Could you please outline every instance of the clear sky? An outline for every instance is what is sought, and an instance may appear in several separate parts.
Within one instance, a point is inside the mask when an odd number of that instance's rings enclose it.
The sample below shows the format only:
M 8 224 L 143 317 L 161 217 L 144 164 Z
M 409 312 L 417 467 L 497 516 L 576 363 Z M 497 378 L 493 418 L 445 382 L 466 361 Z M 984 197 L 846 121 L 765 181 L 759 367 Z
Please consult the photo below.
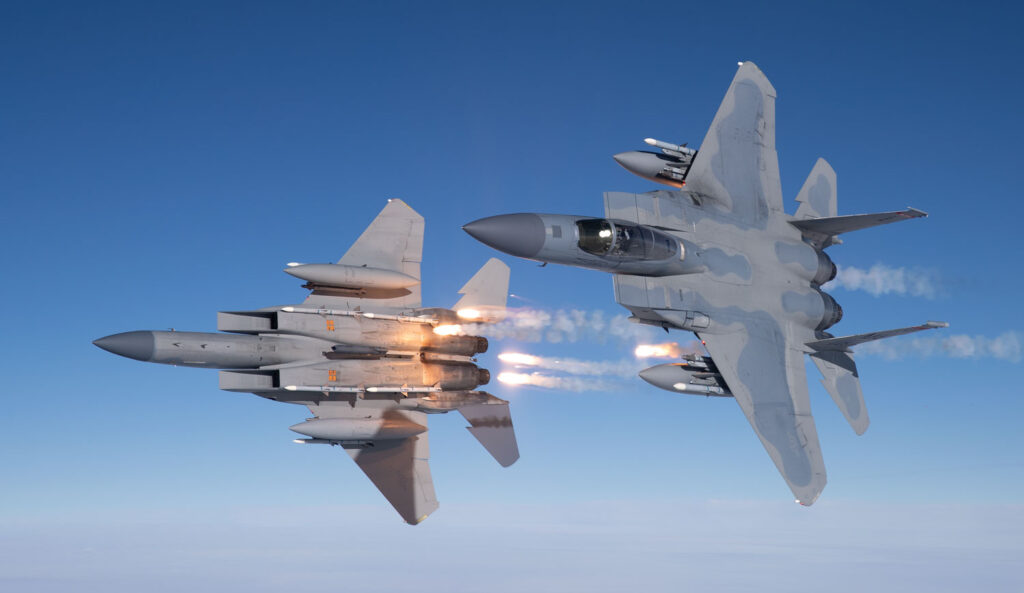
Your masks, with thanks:
M 1016 590 L 1024 589 L 1024 460 L 1020 225 L 1024 203 L 1019 187 L 1024 132 L 1021 10 L 996 3 L 795 5 L 780 3 L 209 3 L 5 3 L 0 6 L 0 169 L 4 406 L 0 419 L 0 589 L 7 591 L 269 591 L 331 587 L 355 591 Z M 832 292 L 847 313 L 836 335 L 945 319 L 952 328 L 858 356 L 872 426 L 856 437 L 810 371 L 811 394 L 830 483 L 814 507 L 799 508 L 734 402 L 664 393 L 635 378 L 578 377 L 586 392 L 492 385 L 489 391 L 512 401 L 522 459 L 503 470 L 473 440 L 456 414 L 431 418 L 432 469 L 442 507 L 421 526 L 406 526 L 340 450 L 295 445 L 287 428 L 309 414 L 302 408 L 219 391 L 215 372 L 141 364 L 99 351 L 90 340 L 132 329 L 215 330 L 215 312 L 301 301 L 300 282 L 280 272 L 287 261 L 335 261 L 391 197 L 401 197 L 426 217 L 424 303 L 443 306 L 492 252 L 458 227 L 484 215 L 524 211 L 603 215 L 602 192 L 658 189 L 614 164 L 612 153 L 642 148 L 646 136 L 698 146 L 740 60 L 754 60 L 777 88 L 777 141 L 784 193 L 790 205 L 816 158 L 825 156 L 838 172 L 840 214 L 919 207 L 931 217 L 850 235 L 829 253 L 848 275 Z M 618 317 L 608 275 L 501 257 L 511 265 L 515 306 Z M 585 331 L 540 341 L 495 340 L 482 360 L 494 373 L 505 368 L 495 354 L 509 350 L 643 368 L 631 355 L 637 339 Z M 857 285 L 857 271 L 886 282 Z

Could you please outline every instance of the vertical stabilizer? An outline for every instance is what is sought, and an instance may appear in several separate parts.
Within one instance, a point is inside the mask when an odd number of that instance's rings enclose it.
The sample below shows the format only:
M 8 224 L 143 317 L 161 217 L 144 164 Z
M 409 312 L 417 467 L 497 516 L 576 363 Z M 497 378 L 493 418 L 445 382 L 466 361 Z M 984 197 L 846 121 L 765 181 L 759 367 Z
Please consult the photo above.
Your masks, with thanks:
M 836 174 L 832 167 L 823 158 L 819 158 L 795 199 L 800 204 L 795 215 L 796 219 L 821 218 L 829 218 L 837 216 L 837 205 Z
M 458 292 L 463 295 L 452 308 L 456 311 L 475 312 L 481 315 L 470 313 L 469 317 L 486 317 L 499 316 L 506 308 L 509 285 L 510 271 L 508 266 L 496 258 L 491 258 Z

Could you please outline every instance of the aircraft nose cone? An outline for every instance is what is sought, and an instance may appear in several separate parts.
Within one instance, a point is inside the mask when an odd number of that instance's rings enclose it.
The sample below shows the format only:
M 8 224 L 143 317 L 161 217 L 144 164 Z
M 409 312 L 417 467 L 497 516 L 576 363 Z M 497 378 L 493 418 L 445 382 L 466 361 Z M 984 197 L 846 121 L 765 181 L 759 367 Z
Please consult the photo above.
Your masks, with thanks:
M 152 331 L 133 331 L 108 336 L 95 340 L 93 344 L 109 352 L 122 356 L 142 361 L 148 361 L 152 359 L 155 348 L 155 338 Z
M 538 254 L 544 245 L 545 237 L 545 224 L 539 215 L 530 213 L 493 216 L 471 222 L 463 226 L 463 230 L 476 239 L 491 247 L 514 256 L 530 258 Z

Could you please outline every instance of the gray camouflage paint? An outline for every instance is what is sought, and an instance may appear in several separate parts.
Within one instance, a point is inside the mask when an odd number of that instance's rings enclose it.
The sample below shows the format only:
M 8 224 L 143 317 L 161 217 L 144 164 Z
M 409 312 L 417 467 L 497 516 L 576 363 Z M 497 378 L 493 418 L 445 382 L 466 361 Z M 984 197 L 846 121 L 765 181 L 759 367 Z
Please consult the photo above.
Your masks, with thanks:
M 606 256 L 587 254 L 563 233 L 550 232 L 555 221 L 588 218 L 562 215 L 539 215 L 547 232 L 539 249 L 531 245 L 529 258 L 613 272 L 616 299 L 641 323 L 696 332 L 704 342 L 722 378 L 800 504 L 811 505 L 826 485 L 826 474 L 809 402 L 804 356 L 809 353 L 825 379 L 821 381 L 858 435 L 867 428 L 868 418 L 855 366 L 846 348 L 853 344 L 946 325 L 937 322 L 906 328 L 835 338 L 823 331 L 841 319 L 842 310 L 820 287 L 836 269 L 823 250 L 836 242 L 837 234 L 926 215 L 919 210 L 836 217 L 836 176 L 829 163 L 819 158 L 799 194 L 796 217 L 784 213 L 775 142 L 775 90 L 754 63 L 742 62 L 690 167 L 684 187 L 678 191 L 659 190 L 643 194 L 608 192 L 604 195 L 606 219 L 615 223 L 638 223 L 674 236 L 684 248 L 690 267 L 649 257 L 626 266 Z M 517 239 L 513 234 L 484 232 L 528 215 L 494 216 L 467 224 L 464 229 L 477 239 L 507 253 L 518 254 L 529 241 Z M 673 385 L 649 375 L 655 386 L 678 391 Z
M 821 322 L 825 305 L 817 289 L 808 282 L 818 271 L 818 256 L 784 215 L 774 142 L 774 89 L 753 63 L 742 64 L 707 134 L 681 191 L 660 191 L 639 195 L 609 192 L 605 197 L 606 216 L 652 224 L 675 232 L 697 244 L 726 244 L 735 249 L 746 273 L 737 274 L 749 282 L 750 288 L 741 291 L 721 279 L 736 268 L 715 271 L 722 259 L 707 258 L 709 274 L 655 278 L 615 276 L 616 300 L 641 319 L 660 324 L 664 319 L 654 309 L 698 310 L 714 320 L 712 326 L 699 333 L 742 409 L 797 499 L 806 505 L 814 502 L 826 483 L 826 474 L 811 413 L 803 363 L 803 344 L 815 338 L 814 328 Z

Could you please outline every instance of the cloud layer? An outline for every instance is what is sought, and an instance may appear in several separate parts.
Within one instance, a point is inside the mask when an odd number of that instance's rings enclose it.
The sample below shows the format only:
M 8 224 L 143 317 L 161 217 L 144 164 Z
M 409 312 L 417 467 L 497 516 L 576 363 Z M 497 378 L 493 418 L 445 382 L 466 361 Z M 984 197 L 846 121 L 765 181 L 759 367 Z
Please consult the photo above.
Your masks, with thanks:
M 858 354 L 881 356 L 890 360 L 895 360 L 908 357 L 928 358 L 933 357 L 944 357 L 962 359 L 993 359 L 1019 363 L 1022 357 L 1021 336 L 1017 331 L 1007 331 L 995 337 L 976 335 L 957 334 L 945 336 L 933 336 L 910 338 L 898 338 L 865 343 L 854 348 Z

